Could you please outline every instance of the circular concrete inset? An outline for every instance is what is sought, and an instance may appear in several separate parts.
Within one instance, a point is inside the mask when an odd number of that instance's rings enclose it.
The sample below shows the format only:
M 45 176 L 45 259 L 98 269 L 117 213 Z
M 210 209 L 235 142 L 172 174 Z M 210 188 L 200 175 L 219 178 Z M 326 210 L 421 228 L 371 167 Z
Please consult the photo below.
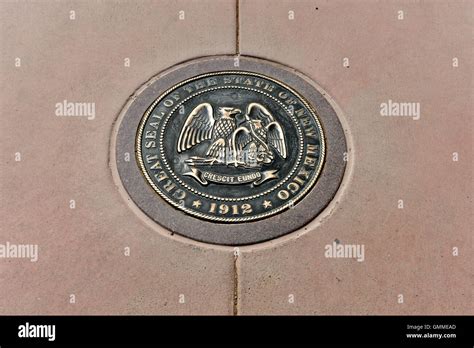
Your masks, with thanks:
M 138 90 L 124 108 L 119 116 L 114 149 L 118 174 L 123 185 L 133 202 L 151 219 L 173 232 L 202 242 L 226 245 L 243 245 L 261 242 L 287 234 L 307 224 L 325 208 L 334 196 L 341 182 L 345 168 L 346 143 L 343 130 L 335 111 L 314 82 L 291 69 L 275 63 L 248 57 L 215 56 L 188 62 L 173 68 L 153 78 Z

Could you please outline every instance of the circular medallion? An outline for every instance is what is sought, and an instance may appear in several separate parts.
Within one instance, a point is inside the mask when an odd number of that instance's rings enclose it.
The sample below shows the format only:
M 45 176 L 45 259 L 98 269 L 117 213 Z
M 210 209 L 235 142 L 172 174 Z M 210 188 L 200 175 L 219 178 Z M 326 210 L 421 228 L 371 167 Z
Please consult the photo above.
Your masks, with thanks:
M 323 131 L 315 111 L 298 93 L 283 83 L 264 75 L 240 71 L 227 71 L 200 75 L 179 83 L 158 97 L 145 113 L 139 127 L 136 142 L 137 159 L 144 177 L 155 191 L 174 207 L 199 218 L 229 223 L 236 223 L 265 218 L 295 206 L 313 186 L 322 168 L 325 148 Z
M 111 163 L 114 179 L 126 200 L 142 219 L 151 219 L 172 234 L 176 233 L 201 242 L 226 245 L 243 245 L 261 242 L 281 236 L 296 230 L 311 221 L 329 204 L 339 187 L 345 170 L 347 153 L 345 136 L 333 103 L 316 83 L 294 70 L 278 64 L 255 58 L 245 57 L 215 56 L 190 61 L 174 67 L 154 77 L 135 92 L 123 108 L 113 129 Z M 133 208 L 137 206 L 144 215 Z

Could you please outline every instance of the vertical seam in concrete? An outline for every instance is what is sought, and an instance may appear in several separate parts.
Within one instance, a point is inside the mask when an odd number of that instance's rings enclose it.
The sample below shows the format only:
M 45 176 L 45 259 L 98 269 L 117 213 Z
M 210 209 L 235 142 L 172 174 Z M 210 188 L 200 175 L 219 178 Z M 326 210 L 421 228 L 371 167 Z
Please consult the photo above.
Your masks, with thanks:
M 239 287 L 240 287 L 239 281 L 240 269 L 240 250 L 234 251 L 233 268 L 233 310 L 232 312 L 234 316 L 239 315 L 240 299 Z M 236 0 L 236 38 L 235 36 L 236 44 L 236 55 L 239 56 L 240 54 L 240 0 Z
M 240 55 L 240 0 L 236 0 L 236 55 Z
M 234 251 L 233 270 L 233 276 L 234 274 L 233 280 L 234 284 L 233 285 L 233 315 L 235 316 L 239 315 L 240 299 L 240 294 L 239 290 L 240 286 L 239 282 L 240 268 L 240 251 L 236 251 L 235 253 Z

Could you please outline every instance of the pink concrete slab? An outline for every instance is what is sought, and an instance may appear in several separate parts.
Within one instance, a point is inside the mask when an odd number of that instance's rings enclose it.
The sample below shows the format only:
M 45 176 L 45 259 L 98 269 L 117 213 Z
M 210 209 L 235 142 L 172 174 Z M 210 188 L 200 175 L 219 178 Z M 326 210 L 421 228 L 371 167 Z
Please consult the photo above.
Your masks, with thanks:
M 0 243 L 39 244 L 39 258 L 37 262 L 21 259 L 0 259 L 0 314 L 231 314 L 233 297 L 233 257 L 230 249 L 214 249 L 172 236 L 129 208 L 113 181 L 109 165 L 109 143 L 114 121 L 127 99 L 139 86 L 156 73 L 178 62 L 200 56 L 233 52 L 235 48 L 235 2 L 145 1 L 6 2 L 0 3 L 1 91 L 1 221 Z M 95 118 L 55 116 L 56 104 L 65 101 L 95 103 Z M 21 58 L 21 67 L 15 67 L 16 57 Z M 21 161 L 15 161 L 15 153 L 21 153 Z M 75 294 L 75 304 L 70 303 L 70 294 Z M 75 11 L 75 20 L 70 19 L 71 11 Z M 184 11 L 184 20 L 179 19 L 180 11 Z M 126 58 L 130 58 L 130 67 L 125 66 Z M 71 200 L 75 200 L 75 209 L 70 208 Z M 130 257 L 124 254 L 128 246 Z
M 322 85 L 342 110 L 350 148 L 348 170 L 341 190 L 335 200 L 319 218 L 292 237 L 242 249 L 240 264 L 241 314 L 473 314 L 472 295 L 473 267 L 470 257 L 472 253 L 472 78 L 472 52 L 470 45 L 472 2 L 466 2 L 280 1 L 240 1 L 240 49 L 242 54 L 264 57 L 294 67 Z M 381 117 L 380 104 L 389 101 L 421 103 L 421 116 L 419 120 L 407 117 Z M 342 244 L 362 244 L 365 248 L 365 260 L 325 258 L 325 246 L 337 240 Z M 404 11 L 404 20 L 398 20 L 399 10 Z M 453 58 L 458 58 L 459 66 L 453 68 Z M 453 248 L 458 248 L 459 256 L 453 256 Z M 453 161 L 453 153 L 458 153 L 458 161 Z M 343 66 L 344 58 L 348 58 L 348 67 Z M 289 19 L 289 11 L 293 11 L 294 20 Z M 399 209 L 399 200 L 403 200 L 403 209 Z

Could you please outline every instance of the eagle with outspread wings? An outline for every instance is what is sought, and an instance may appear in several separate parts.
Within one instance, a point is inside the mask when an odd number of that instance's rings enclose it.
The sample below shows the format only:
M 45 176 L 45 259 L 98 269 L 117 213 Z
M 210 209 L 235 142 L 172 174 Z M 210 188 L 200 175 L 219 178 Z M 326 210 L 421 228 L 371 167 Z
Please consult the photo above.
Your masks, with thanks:
M 236 117 L 242 114 L 242 110 L 231 107 L 218 107 L 215 115 L 212 106 L 208 103 L 202 103 L 194 108 L 187 118 L 181 130 L 177 145 L 178 154 L 185 151 L 204 141 L 211 141 L 204 157 L 191 157 L 187 162 L 196 165 L 212 165 L 216 163 L 245 167 L 254 167 L 271 163 L 274 158 L 274 151 L 285 160 L 287 156 L 287 148 L 284 134 L 281 126 L 263 105 L 256 103 L 250 103 L 247 107 L 243 120 L 237 121 Z

